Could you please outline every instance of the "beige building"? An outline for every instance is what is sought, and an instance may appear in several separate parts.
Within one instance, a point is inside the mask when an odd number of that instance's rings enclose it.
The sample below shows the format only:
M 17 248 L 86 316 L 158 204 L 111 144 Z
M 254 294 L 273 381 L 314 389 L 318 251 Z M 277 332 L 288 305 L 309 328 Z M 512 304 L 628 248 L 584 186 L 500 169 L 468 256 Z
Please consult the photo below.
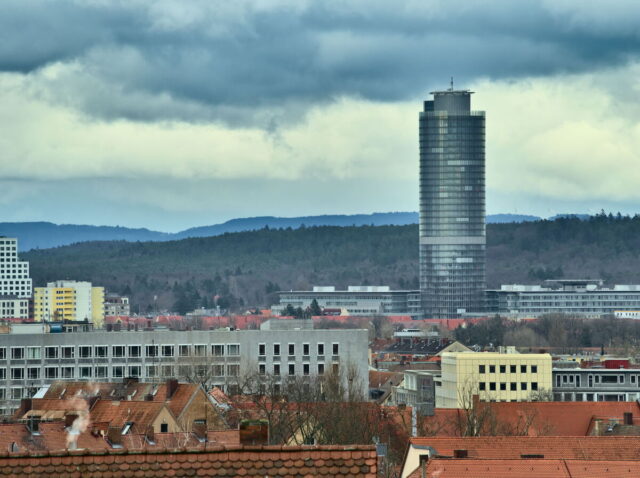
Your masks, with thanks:
M 34 317 L 36 321 L 60 321 L 64 320 L 81 321 L 87 320 L 93 322 L 96 327 L 101 327 L 104 319 L 104 287 L 93 287 L 90 282 L 70 281 L 57 281 L 48 283 L 46 287 L 35 287 L 34 292 Z
M 527 401 L 537 394 L 552 391 L 552 363 L 550 354 L 521 354 L 511 351 L 510 353 L 482 352 L 443 353 L 441 357 L 441 385 L 436 384 L 436 408 L 467 408 L 471 406 L 474 394 L 484 401 Z

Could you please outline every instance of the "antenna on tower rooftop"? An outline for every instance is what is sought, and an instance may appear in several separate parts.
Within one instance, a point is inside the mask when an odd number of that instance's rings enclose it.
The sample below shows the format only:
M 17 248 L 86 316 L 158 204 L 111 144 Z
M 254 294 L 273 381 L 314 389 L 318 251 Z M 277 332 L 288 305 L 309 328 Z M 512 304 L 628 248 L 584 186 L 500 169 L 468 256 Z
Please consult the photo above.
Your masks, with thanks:
M 454 85 L 453 76 L 451 76 L 450 84 L 450 88 L 449 91 L 453 91 L 454 87 Z

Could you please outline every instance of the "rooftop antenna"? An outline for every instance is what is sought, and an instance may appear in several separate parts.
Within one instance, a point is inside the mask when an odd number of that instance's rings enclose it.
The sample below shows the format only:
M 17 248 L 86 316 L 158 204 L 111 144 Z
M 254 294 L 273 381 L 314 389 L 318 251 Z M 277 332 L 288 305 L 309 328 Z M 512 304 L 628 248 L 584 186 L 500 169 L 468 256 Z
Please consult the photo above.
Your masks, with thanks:
M 449 91 L 453 91 L 454 89 L 454 84 L 453 77 L 452 75 L 450 82 L 450 87 Z

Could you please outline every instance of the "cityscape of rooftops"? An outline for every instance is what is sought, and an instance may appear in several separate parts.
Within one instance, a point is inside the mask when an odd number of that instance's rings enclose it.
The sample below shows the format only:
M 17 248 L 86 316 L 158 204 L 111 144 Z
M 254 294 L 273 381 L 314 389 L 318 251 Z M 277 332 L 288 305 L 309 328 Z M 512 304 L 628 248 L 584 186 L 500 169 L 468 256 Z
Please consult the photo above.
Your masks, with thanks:
M 640 111 L 640 8 L 634 0 L 575 2 L 568 0 L 339 1 L 281 0 L 200 1 L 6 0 L 0 6 L 0 473 L 10 476 L 183 476 L 443 478 L 453 477 L 640 476 Z

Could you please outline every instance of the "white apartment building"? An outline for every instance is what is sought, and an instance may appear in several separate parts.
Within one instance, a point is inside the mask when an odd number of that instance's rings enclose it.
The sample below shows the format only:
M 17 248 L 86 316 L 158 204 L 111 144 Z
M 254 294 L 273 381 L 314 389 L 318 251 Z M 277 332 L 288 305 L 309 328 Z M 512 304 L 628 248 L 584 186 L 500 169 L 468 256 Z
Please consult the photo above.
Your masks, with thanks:
M 18 242 L 16 238 L 11 238 L 0 236 L 0 318 L 29 318 L 29 300 L 32 295 L 32 280 L 29 276 L 29 263 L 25 261 L 18 261 Z

